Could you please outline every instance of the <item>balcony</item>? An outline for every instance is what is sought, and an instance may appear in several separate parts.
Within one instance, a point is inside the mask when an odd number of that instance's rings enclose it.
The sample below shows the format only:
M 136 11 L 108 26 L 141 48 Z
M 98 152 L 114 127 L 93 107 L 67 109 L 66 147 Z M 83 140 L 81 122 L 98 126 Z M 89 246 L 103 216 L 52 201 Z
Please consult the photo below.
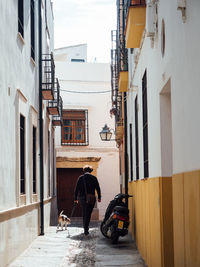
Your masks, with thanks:
M 59 112 L 58 115 L 53 115 L 52 118 L 52 125 L 55 126 L 62 126 L 63 122 L 63 113 L 62 115 L 63 111 L 63 101 L 60 95 L 59 100 L 59 104 L 58 108 Z
M 128 71 L 121 71 L 119 75 L 119 92 L 127 92 L 128 90 Z
M 145 29 L 146 17 L 146 1 L 144 0 L 127 0 L 126 5 L 126 11 L 127 9 L 126 16 L 126 27 L 125 31 L 126 41 L 126 47 L 129 48 L 139 48 L 140 46 L 141 41 L 144 29 Z
M 49 114 L 52 115 L 58 115 L 59 113 L 59 108 L 60 92 L 60 86 L 58 80 L 59 79 L 56 79 L 55 86 L 54 96 L 54 100 L 49 100 L 48 103 L 47 109 Z
M 53 54 L 44 54 L 42 58 L 43 78 L 42 76 L 42 91 L 43 99 L 46 100 L 53 100 L 54 98 L 54 92 L 55 74 L 55 66 L 53 56 Z

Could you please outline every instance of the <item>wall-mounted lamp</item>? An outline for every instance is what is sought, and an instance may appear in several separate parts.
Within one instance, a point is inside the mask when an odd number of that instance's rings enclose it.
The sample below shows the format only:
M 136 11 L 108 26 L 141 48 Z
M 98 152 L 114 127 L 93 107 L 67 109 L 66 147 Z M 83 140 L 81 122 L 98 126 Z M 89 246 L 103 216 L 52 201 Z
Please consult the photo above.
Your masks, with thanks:
M 107 126 L 107 125 L 106 123 L 104 127 L 103 127 L 101 132 L 99 132 L 99 134 L 101 138 L 102 141 L 112 141 L 116 139 L 111 139 L 112 135 L 111 129 Z

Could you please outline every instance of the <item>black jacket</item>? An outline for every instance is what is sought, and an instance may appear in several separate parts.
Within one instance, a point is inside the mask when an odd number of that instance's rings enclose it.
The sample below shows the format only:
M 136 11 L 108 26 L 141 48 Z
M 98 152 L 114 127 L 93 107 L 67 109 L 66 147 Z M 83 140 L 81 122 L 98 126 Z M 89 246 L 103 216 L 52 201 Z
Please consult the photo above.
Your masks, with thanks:
M 77 200 L 78 193 L 80 197 L 85 197 L 85 193 L 84 180 L 82 179 L 85 179 L 86 186 L 87 192 L 88 194 L 92 194 L 95 195 L 95 190 L 97 190 L 98 195 L 98 199 L 101 200 L 101 192 L 99 184 L 97 178 L 89 173 L 85 173 L 85 174 L 80 176 L 78 179 L 76 186 L 74 195 L 74 199 Z

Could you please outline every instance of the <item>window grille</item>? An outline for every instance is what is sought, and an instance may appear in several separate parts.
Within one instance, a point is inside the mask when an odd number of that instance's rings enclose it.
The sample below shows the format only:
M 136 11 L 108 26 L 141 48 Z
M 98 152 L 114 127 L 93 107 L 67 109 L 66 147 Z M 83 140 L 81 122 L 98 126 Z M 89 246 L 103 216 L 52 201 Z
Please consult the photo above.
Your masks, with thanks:
M 33 171 L 32 169 L 33 173 L 33 181 L 32 179 L 33 183 L 33 194 L 36 194 L 36 127 L 33 126 Z
M 139 179 L 139 142 L 138 127 L 138 99 L 136 95 L 135 102 L 135 143 L 136 159 L 136 179 Z
M 34 61 L 35 59 L 35 4 L 34 0 L 31 0 L 31 56 Z
M 132 182 L 133 179 L 133 153 L 132 138 L 132 124 L 130 124 L 129 127 L 130 133 L 129 131 L 130 139 L 130 177 Z
M 51 190 L 50 186 L 51 187 L 50 171 L 50 131 L 48 131 L 48 197 L 50 197 Z

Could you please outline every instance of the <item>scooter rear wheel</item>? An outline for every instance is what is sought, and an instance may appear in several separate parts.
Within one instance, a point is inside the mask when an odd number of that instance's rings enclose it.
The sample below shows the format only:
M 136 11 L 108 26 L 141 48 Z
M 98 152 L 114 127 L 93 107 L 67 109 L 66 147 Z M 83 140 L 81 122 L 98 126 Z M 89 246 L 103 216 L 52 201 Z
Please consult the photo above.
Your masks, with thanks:
M 106 228 L 104 222 L 102 222 L 100 226 L 101 233 L 102 233 L 104 237 L 109 238 L 106 233 L 107 231 L 108 230 L 104 228 Z

